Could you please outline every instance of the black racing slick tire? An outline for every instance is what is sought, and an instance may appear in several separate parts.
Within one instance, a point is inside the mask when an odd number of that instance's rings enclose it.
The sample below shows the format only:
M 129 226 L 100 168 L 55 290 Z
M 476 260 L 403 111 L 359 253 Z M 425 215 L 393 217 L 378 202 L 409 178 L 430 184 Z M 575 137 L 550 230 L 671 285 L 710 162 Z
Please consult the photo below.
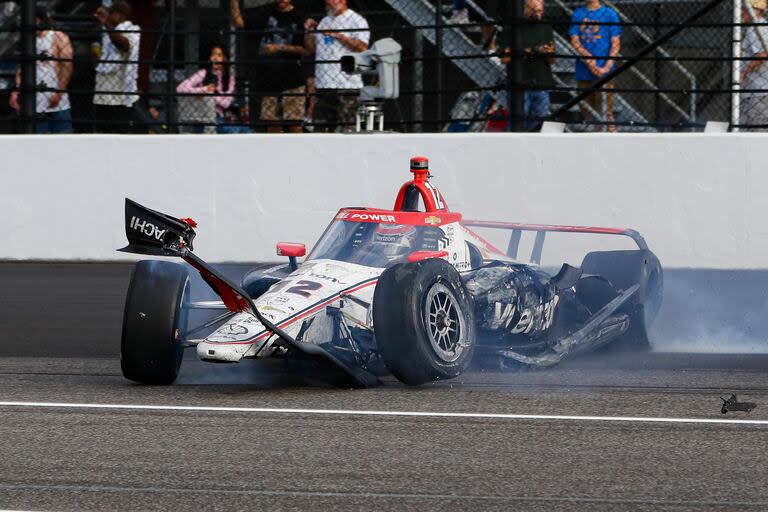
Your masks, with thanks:
M 163 261 L 145 260 L 137 263 L 133 271 L 126 299 L 124 314 L 121 347 L 121 368 L 124 376 L 128 379 L 139 383 L 151 385 L 170 385 L 177 379 L 183 354 L 183 348 L 180 342 L 186 323 L 186 309 L 183 304 L 189 300 L 189 277 L 187 269 L 179 264 Z
M 586 255 L 582 264 L 582 272 L 598 275 L 608 280 L 615 290 L 624 290 L 635 284 L 640 284 L 639 292 L 620 309 L 629 314 L 630 322 L 628 331 L 606 348 L 625 350 L 650 350 L 648 329 L 655 319 L 661 307 L 663 292 L 663 274 L 659 259 L 649 250 L 631 250 L 629 251 L 613 251 L 593 252 Z
M 373 306 L 374 329 L 377 345 L 386 365 L 396 378 L 408 385 L 418 385 L 437 380 L 455 378 L 465 370 L 471 361 L 475 346 L 474 306 L 470 295 L 465 288 L 459 275 L 453 266 L 441 259 L 428 259 L 420 262 L 396 265 L 385 270 L 379 279 L 374 293 Z

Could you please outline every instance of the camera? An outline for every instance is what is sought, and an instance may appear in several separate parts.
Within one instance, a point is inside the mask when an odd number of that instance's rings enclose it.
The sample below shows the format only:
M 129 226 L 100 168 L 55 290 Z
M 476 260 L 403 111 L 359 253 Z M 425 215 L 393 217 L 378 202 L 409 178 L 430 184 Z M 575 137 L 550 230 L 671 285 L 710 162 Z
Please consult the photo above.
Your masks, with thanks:
M 378 86 L 366 86 L 361 89 L 360 101 L 373 101 L 383 99 L 394 99 L 399 97 L 399 67 L 402 49 L 401 45 L 391 38 L 386 38 L 377 41 L 366 51 L 341 57 L 341 69 L 348 74 L 356 74 L 378 76 Z

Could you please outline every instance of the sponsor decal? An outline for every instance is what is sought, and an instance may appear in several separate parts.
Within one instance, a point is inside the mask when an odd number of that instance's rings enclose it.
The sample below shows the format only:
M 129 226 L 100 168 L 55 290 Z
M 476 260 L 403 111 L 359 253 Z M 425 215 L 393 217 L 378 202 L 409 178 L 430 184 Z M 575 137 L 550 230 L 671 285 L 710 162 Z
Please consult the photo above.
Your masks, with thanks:
M 216 334 L 223 335 L 227 335 L 238 336 L 248 334 L 248 329 L 242 325 L 236 324 L 230 324 L 222 328 L 221 332 Z
M 335 277 L 319 273 L 312 272 L 307 276 L 314 278 L 340 284 L 347 284 Z
M 376 214 L 358 213 L 354 213 L 347 217 L 351 220 L 369 221 L 390 222 L 396 222 L 395 216 L 391 215 Z
M 273 311 L 281 314 L 285 314 L 287 313 L 283 310 L 279 308 L 266 304 L 268 305 L 259 306 L 257 307 L 259 311 L 263 313 L 265 311 Z
M 375 239 L 377 242 L 388 243 L 394 243 L 399 242 L 402 238 L 402 236 L 398 235 L 376 234 Z
M 133 215 L 129 223 L 129 227 L 139 232 L 148 237 L 161 241 L 163 236 L 166 231 L 165 229 L 161 229 L 157 226 L 147 221 L 145 221 Z
M 296 285 L 286 290 L 286 293 L 291 293 L 299 295 L 308 298 L 312 295 L 311 291 L 312 292 L 322 288 L 322 284 L 313 281 L 305 280 L 300 280 Z
M 551 326 L 554 319 L 554 312 L 559 300 L 559 296 L 555 295 L 552 300 L 544 304 L 540 304 L 531 308 L 527 309 L 523 311 L 518 322 L 511 330 L 511 334 L 530 334 L 536 327 L 537 320 L 540 319 L 541 322 L 535 332 L 542 332 L 548 330 Z M 508 321 L 507 322 L 511 321 L 511 317 Z
M 434 216 L 430 216 L 425 218 L 424 222 L 427 224 L 432 225 L 437 225 L 441 224 L 442 220 L 438 217 Z

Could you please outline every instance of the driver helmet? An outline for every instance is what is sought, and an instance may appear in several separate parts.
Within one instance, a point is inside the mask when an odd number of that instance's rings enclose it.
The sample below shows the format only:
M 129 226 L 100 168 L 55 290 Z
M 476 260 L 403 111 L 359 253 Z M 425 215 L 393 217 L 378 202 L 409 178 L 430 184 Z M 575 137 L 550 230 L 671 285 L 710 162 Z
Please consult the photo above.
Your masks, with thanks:
M 393 258 L 401 256 L 409 252 L 415 248 L 417 232 L 416 226 L 410 225 L 386 224 L 379 224 L 374 231 L 373 240 L 377 251 L 388 258 Z

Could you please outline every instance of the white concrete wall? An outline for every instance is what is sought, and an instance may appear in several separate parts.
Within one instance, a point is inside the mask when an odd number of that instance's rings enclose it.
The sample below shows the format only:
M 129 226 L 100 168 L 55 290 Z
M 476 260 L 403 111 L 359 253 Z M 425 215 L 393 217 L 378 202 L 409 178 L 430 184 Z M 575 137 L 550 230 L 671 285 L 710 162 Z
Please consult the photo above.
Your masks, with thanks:
M 443 134 L 439 135 L 173 136 L 10 136 L 0 138 L 3 161 L 0 184 L 0 214 L 5 228 L 0 239 L 0 259 L 126 259 L 126 255 L 113 250 L 124 245 L 123 198 L 127 196 L 147 206 L 178 216 L 191 216 L 199 222 L 196 253 L 212 261 L 249 261 L 274 258 L 274 244 L 278 241 L 314 242 L 338 207 L 363 205 L 391 208 L 399 185 L 409 177 L 408 158 L 418 154 L 430 157 L 434 180 L 452 208 L 468 217 L 495 220 L 632 227 L 640 231 L 667 267 L 768 268 L 768 181 L 766 136 L 741 134 L 614 135 L 534 134 Z

